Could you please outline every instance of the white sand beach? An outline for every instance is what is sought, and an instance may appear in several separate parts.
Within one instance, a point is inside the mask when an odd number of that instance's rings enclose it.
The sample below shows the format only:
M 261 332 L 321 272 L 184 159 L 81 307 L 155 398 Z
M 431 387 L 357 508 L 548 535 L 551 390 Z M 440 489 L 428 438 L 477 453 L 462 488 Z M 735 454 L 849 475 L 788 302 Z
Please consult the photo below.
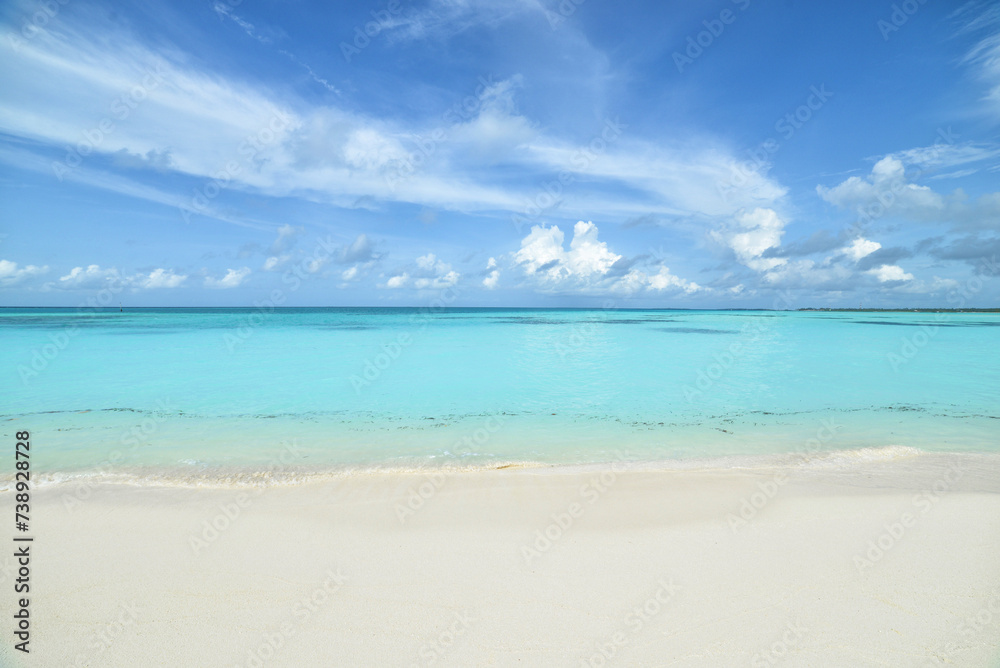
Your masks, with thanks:
M 250 488 L 51 484 L 33 492 L 34 541 L 31 545 L 31 654 L 24 658 L 2 642 L 4 665 L 59 666 L 904 666 L 996 666 L 1000 660 L 1000 468 L 995 457 L 926 455 L 838 468 L 656 471 L 519 469 L 441 475 L 359 474 L 261 490 Z M 7 620 L 13 605 L 11 558 L 0 560 L 6 595 L 0 598 Z

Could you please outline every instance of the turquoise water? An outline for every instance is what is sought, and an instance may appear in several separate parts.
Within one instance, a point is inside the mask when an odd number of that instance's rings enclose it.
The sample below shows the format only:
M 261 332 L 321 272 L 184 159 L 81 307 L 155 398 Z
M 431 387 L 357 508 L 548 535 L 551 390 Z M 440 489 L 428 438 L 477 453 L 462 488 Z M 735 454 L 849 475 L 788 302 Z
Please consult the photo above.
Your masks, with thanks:
M 0 309 L 0 368 L 5 376 L 0 422 L 5 439 L 26 428 L 33 434 L 33 468 L 41 473 L 167 471 L 179 475 L 227 470 L 492 466 L 521 462 L 580 463 L 617 460 L 682 462 L 710 458 L 822 452 L 870 452 L 885 448 L 985 452 L 1000 452 L 1000 316 L 991 314 L 863 313 L 632 310 L 302 308 L 298 309 L 139 309 L 122 313 L 67 309 Z

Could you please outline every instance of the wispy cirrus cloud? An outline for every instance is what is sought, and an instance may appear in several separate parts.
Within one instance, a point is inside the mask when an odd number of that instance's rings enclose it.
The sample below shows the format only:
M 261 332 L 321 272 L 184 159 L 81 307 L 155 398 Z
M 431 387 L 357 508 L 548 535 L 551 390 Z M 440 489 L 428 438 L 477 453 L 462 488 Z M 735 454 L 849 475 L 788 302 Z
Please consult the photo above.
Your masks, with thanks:
M 316 199 L 344 207 L 361 197 L 464 211 L 520 211 L 546 181 L 564 170 L 585 178 L 589 188 L 567 189 L 562 204 L 567 212 L 586 209 L 592 216 L 614 216 L 649 209 L 677 214 L 726 215 L 743 206 L 782 198 L 785 189 L 759 174 L 728 203 L 720 199 L 718 185 L 727 179 L 736 159 L 721 146 L 669 148 L 631 137 L 591 158 L 593 141 L 578 143 L 546 133 L 517 109 L 518 75 L 483 88 L 475 113 L 452 121 L 381 118 L 280 96 L 263 87 L 198 69 L 168 50 L 152 51 L 118 25 L 70 25 L 58 33 L 46 33 L 16 51 L 8 50 L 2 81 L 6 94 L 0 102 L 0 130 L 51 147 L 80 147 L 80 156 L 69 161 L 68 178 L 161 203 L 190 203 L 190 195 L 174 196 L 144 184 L 140 173 L 120 161 L 114 174 L 92 155 L 169 155 L 156 168 L 210 181 L 235 162 L 225 188 Z M 386 176 L 413 161 L 421 162 L 420 171 L 394 185 Z M 226 10 L 219 14 L 264 40 L 257 26 Z M 513 182 L 492 172 L 497 163 L 516 167 L 521 178 Z M 267 137 L 247 160 L 248 138 Z M 225 219 L 224 210 L 209 205 L 198 212 Z M 442 130 L 444 138 L 421 150 L 436 129 Z M 275 116 L 284 119 L 278 132 L 267 129 Z M 510 11 L 538 11 L 513 2 Z M 116 101 L 123 104 L 118 115 L 107 111 Z M 115 39 L 95 41 L 94 34 L 111 34 Z M 56 96 L 73 98 L 73 105 L 60 104 Z

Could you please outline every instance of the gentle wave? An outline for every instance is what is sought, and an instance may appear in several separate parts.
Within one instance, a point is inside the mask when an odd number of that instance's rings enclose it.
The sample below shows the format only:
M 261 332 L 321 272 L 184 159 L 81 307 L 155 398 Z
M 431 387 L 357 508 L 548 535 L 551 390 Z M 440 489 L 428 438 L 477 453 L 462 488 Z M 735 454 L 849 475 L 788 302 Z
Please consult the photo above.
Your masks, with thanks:
M 991 462 L 992 466 L 1000 467 L 1000 454 L 929 452 L 906 446 L 891 446 L 795 454 L 771 454 L 652 460 L 618 460 L 569 464 L 554 464 L 536 461 L 498 460 L 474 463 L 400 462 L 358 465 L 342 464 L 319 469 L 257 470 L 251 468 L 207 467 L 198 462 L 171 468 L 137 468 L 114 471 L 69 471 L 38 474 L 32 482 L 33 489 L 62 485 L 76 485 L 85 489 L 101 485 L 121 485 L 142 487 L 221 488 L 261 488 L 309 484 L 356 476 L 413 475 L 442 475 L 514 471 L 545 475 L 569 474 L 611 470 L 617 473 L 646 472 L 758 473 L 775 470 L 854 472 L 867 466 L 915 460 L 930 463 L 943 458 L 965 458 Z M 13 476 L 0 477 L 0 492 L 11 491 L 15 484 Z

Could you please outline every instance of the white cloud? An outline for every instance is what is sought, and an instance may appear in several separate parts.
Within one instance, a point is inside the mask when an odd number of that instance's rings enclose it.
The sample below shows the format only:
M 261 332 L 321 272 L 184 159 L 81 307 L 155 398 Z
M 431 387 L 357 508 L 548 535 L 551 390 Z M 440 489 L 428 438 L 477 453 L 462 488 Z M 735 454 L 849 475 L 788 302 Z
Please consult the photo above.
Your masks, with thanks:
M 844 248 L 844 253 L 851 257 L 854 261 L 858 261 L 863 258 L 882 248 L 880 243 L 861 238 L 857 238 L 852 241 L 850 245 Z
M 330 261 L 330 257 L 326 255 L 319 257 L 315 257 L 307 261 L 305 267 L 307 272 L 311 274 L 319 273 Z
M 345 264 L 360 262 L 368 262 L 379 259 L 381 256 L 375 253 L 373 246 L 367 235 L 362 233 L 358 235 L 351 244 L 340 249 L 338 256 L 338 262 Z
M 385 287 L 393 289 L 401 288 L 406 286 L 410 279 L 410 275 L 405 272 L 403 273 L 392 277 L 387 280 Z
M 598 227 L 591 222 L 580 221 L 575 224 L 573 237 L 568 251 L 563 248 L 564 234 L 556 225 L 548 228 L 541 225 L 533 226 L 530 233 L 522 240 L 520 249 L 514 256 L 514 261 L 523 267 L 526 273 L 550 284 L 566 281 L 575 282 L 603 277 L 622 256 L 609 251 L 606 242 L 598 241 Z
M 278 235 L 267 252 L 269 256 L 279 256 L 292 248 L 295 244 L 298 238 L 303 235 L 305 231 L 303 227 L 296 227 L 286 223 L 278 228 Z
M 419 268 L 426 271 L 437 271 L 445 266 L 433 253 L 429 253 L 426 255 L 418 257 L 415 261 Z
M 359 271 L 358 266 L 352 266 L 342 272 L 341 276 L 342 280 L 347 281 L 354 280 L 357 276 Z
M 548 228 L 541 225 L 532 227 L 530 232 L 521 242 L 521 248 L 514 256 L 515 261 L 523 266 L 528 274 L 534 274 L 545 266 L 553 278 L 558 278 L 558 264 L 566 253 L 563 248 L 564 234 L 556 225 Z
M 970 33 L 988 31 L 986 35 L 980 38 L 963 59 L 963 63 L 977 67 L 976 73 L 987 88 L 983 100 L 987 112 L 995 116 L 1000 110 L 1000 33 L 997 28 L 1000 24 L 1000 11 L 994 3 L 986 2 L 980 3 L 970 2 L 965 4 L 954 14 L 965 14 L 964 18 L 968 21 L 961 32 Z M 969 16 L 973 12 L 977 12 L 976 16 Z
M 651 275 L 638 270 L 632 270 L 613 286 L 612 290 L 618 290 L 628 293 L 633 293 L 639 290 L 646 289 L 661 292 L 672 289 L 678 289 L 689 294 L 705 289 L 696 283 L 685 280 L 672 274 L 667 266 L 660 266 L 658 272 Z
M 500 273 L 495 257 L 489 257 L 486 267 L 486 272 L 488 272 L 482 281 L 482 284 L 486 289 L 491 290 L 496 288 L 498 284 Z
M 5 286 L 14 285 L 32 276 L 36 276 L 48 272 L 49 266 L 44 266 L 28 265 L 22 268 L 18 268 L 18 263 L 7 260 L 0 260 L 0 285 Z
M 896 265 L 882 265 L 879 267 L 866 272 L 873 275 L 881 282 L 904 281 L 913 280 L 913 275 L 905 272 L 902 268 Z
M 445 275 L 429 278 L 418 278 L 414 280 L 414 287 L 421 289 L 443 289 L 457 284 L 460 276 L 456 271 L 448 271 Z
M 177 288 L 183 284 L 188 276 L 175 274 L 172 270 L 157 268 L 147 275 L 140 274 L 130 278 L 130 282 L 138 287 L 146 289 Z
M 833 188 L 817 187 L 817 191 L 824 200 L 843 208 L 852 208 L 861 207 L 880 201 L 884 207 L 890 207 L 901 213 L 934 211 L 937 216 L 944 210 L 945 203 L 942 197 L 926 186 L 921 186 L 908 182 L 905 175 L 905 166 L 899 158 L 890 155 L 879 160 L 873 167 L 870 176 L 866 178 L 851 177 Z
M 393 288 L 402 288 L 411 285 L 417 289 L 443 289 L 456 285 L 460 278 L 460 274 L 452 269 L 450 265 L 442 261 L 432 253 L 417 257 L 415 261 L 415 266 L 388 279 L 382 287 Z
M 68 289 L 91 288 L 100 288 L 106 286 L 108 282 L 119 278 L 120 274 L 116 268 L 102 269 L 98 264 L 93 264 L 86 267 L 75 267 L 67 274 L 59 278 L 58 283 L 47 284 L 48 286 Z
M 563 211 L 596 212 L 613 216 L 655 212 L 683 215 L 730 215 L 738 208 L 769 204 L 786 192 L 761 169 L 736 177 L 736 152 L 702 137 L 687 146 L 669 146 L 639 138 L 614 121 L 572 141 L 541 129 L 542 125 L 517 111 L 518 77 L 488 83 L 477 92 L 478 106 L 474 116 L 443 121 L 440 116 L 409 122 L 363 114 L 347 108 L 298 99 L 217 72 L 196 70 L 196 61 L 171 48 L 148 49 L 133 33 L 95 14 L 60 22 L 60 31 L 43 31 L 7 56 L 4 97 L 0 98 L 0 130 L 61 149 L 80 143 L 80 131 L 105 117 L 114 122 L 93 153 L 155 155 L 170 153 L 170 170 L 209 180 L 235 162 L 240 170 L 230 174 L 227 187 L 285 197 L 296 196 L 347 207 L 362 197 L 465 211 L 500 210 L 519 212 L 541 192 L 539 185 L 561 171 L 601 188 L 568 187 L 563 194 Z M 407 12 L 397 22 L 402 30 L 428 25 L 481 25 L 484 16 L 501 17 L 542 12 L 535 2 L 484 3 L 440 1 L 431 13 Z M 144 186 L 127 173 L 114 177 L 98 172 L 95 161 L 86 159 L 67 177 L 156 202 L 191 205 L 190 194 L 172 195 Z M 139 86 L 146 89 L 136 113 L 142 113 L 141 124 L 108 114 L 108 102 Z M 386 172 L 416 156 L 426 159 L 411 176 L 391 188 Z M 527 176 L 529 185 L 514 185 L 488 168 L 501 158 Z M 422 154 L 412 140 L 429 137 L 444 128 L 448 141 L 435 141 L 432 155 Z M 242 225 L 258 225 L 207 207 L 195 212 Z M 607 66 L 602 55 L 583 42 L 575 45 L 592 53 L 594 67 Z M 247 137 L 256 137 L 259 149 L 247 144 Z M 261 29 L 239 24 L 258 37 Z M 276 249 L 267 256 L 278 257 L 288 249 Z M 559 37 L 567 37 L 572 29 L 564 25 Z M 222 15 L 238 22 L 231 10 Z
M 248 267 L 244 267 L 240 269 L 227 269 L 226 275 L 221 279 L 216 279 L 212 277 L 206 277 L 204 284 L 207 288 L 225 289 L 238 287 L 250 275 L 251 271 Z
M 988 193 L 972 201 L 960 188 L 945 196 L 929 187 L 913 183 L 906 173 L 907 164 L 960 164 L 953 161 L 945 163 L 942 158 L 929 157 L 936 147 L 902 152 L 882 157 L 873 167 L 870 175 L 866 177 L 853 176 L 831 188 L 817 186 L 817 191 L 821 198 L 836 206 L 875 218 L 883 216 L 897 216 L 918 221 L 952 223 L 960 226 L 989 227 L 1000 213 L 1000 192 Z
M 535 282 L 541 291 L 564 291 L 588 294 L 622 293 L 631 294 L 644 290 L 659 292 L 673 288 L 689 293 L 704 289 L 700 286 L 672 274 L 666 266 L 658 266 L 653 274 L 635 268 L 623 275 L 611 271 L 613 267 L 623 257 L 610 250 L 606 242 L 599 241 L 597 225 L 581 221 L 575 224 L 573 237 L 567 250 L 564 246 L 564 234 L 557 226 L 545 227 L 541 225 L 532 227 L 531 232 L 522 240 L 520 250 L 512 256 L 514 264 L 522 269 L 527 277 Z
M 387 136 L 373 128 L 366 127 L 357 129 L 351 132 L 343 149 L 344 160 L 349 166 L 366 170 L 376 170 L 396 161 L 407 159 L 408 152 L 398 140 Z
M 273 271 L 279 268 L 291 259 L 291 254 L 284 254 L 279 256 L 272 256 L 267 258 L 262 266 L 263 271 Z
M 853 270 L 840 265 L 823 263 L 818 265 L 814 260 L 791 260 L 783 263 L 764 274 L 763 279 L 766 284 L 776 287 L 781 286 L 788 288 L 819 287 L 832 284 L 842 284 L 852 278 Z
M 514 91 L 522 85 L 522 78 L 518 75 L 498 82 L 491 82 L 479 93 L 479 109 L 475 117 L 466 122 L 457 124 L 449 133 L 449 140 L 462 144 L 462 150 L 469 159 L 493 161 L 515 154 L 519 148 L 537 138 L 539 134 L 528 119 L 517 112 L 514 96 Z
M 712 237 L 732 249 L 739 261 L 746 266 L 757 271 L 766 272 L 786 263 L 786 259 L 777 257 L 762 257 L 766 251 L 779 246 L 784 232 L 785 223 L 773 209 L 757 208 L 747 212 L 742 212 L 734 217 L 735 225 L 723 230 L 712 231 Z

